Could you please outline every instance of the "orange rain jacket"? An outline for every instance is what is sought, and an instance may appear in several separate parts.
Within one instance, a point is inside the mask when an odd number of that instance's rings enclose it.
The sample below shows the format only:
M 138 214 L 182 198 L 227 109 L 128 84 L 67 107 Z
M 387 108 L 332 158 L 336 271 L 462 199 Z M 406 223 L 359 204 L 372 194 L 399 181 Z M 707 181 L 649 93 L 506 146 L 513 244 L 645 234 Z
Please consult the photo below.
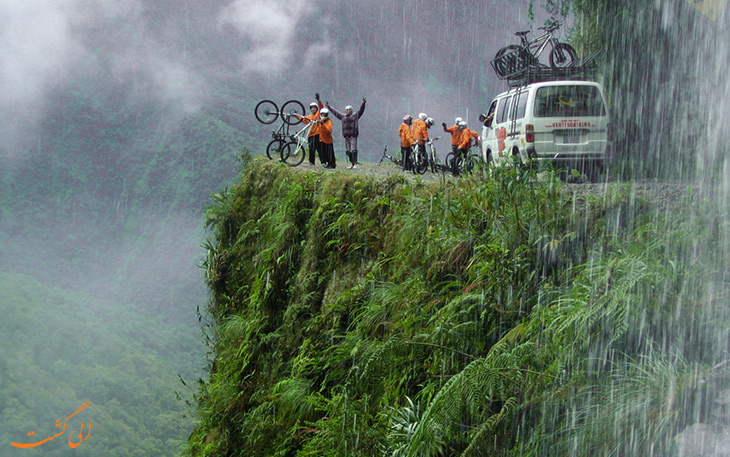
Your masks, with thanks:
M 429 138 L 428 134 L 428 130 L 426 124 L 423 120 L 419 119 L 414 119 L 412 129 L 414 138 L 419 144 L 423 145 L 427 142 L 425 140 Z
M 444 131 L 451 134 L 451 145 L 453 146 L 457 146 L 460 142 L 462 132 L 461 131 L 457 125 L 453 125 L 453 126 L 445 128 L 444 127 Z
M 300 120 L 307 124 L 313 121 L 319 121 L 321 118 L 319 110 L 324 106 L 320 100 L 317 100 L 318 107 L 318 111 L 315 113 L 311 113 L 305 117 L 297 116 Z M 320 124 L 315 122 L 310 131 L 308 136 L 311 137 L 320 134 Z
M 458 147 L 461 149 L 469 150 L 471 146 L 472 138 L 478 141 L 478 133 L 467 128 L 464 128 L 462 132 Z
M 414 141 L 413 135 L 410 126 L 404 122 L 400 124 L 398 134 L 400 138 L 401 142 L 401 147 L 410 147 L 413 145 Z
M 331 119 L 327 118 L 320 121 L 319 128 L 320 142 L 327 144 L 333 144 L 333 138 L 332 134 L 333 128 L 333 123 Z

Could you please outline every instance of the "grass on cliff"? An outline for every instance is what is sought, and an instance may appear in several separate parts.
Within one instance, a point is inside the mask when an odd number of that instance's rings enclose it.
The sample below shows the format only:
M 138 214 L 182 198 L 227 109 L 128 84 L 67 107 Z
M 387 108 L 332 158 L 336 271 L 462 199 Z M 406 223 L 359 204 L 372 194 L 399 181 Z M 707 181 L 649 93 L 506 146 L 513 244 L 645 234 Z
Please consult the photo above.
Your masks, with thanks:
M 539 181 L 515 169 L 495 170 L 488 176 L 438 184 L 411 183 L 398 176 L 379 180 L 342 172 L 323 176 L 255 159 L 244 171 L 237 186 L 214 196 L 215 204 L 207 213 L 215 238 L 209 242 L 205 269 L 211 293 L 211 376 L 199 395 L 199 423 L 189 442 L 188 456 L 306 456 L 579 455 L 601 452 L 606 455 L 673 449 L 672 437 L 690 421 L 688 411 L 729 382 L 718 342 L 729 328 L 726 314 L 709 305 L 727 300 L 726 215 L 711 207 L 687 215 L 686 224 L 656 216 L 621 188 L 576 207 L 555 178 Z

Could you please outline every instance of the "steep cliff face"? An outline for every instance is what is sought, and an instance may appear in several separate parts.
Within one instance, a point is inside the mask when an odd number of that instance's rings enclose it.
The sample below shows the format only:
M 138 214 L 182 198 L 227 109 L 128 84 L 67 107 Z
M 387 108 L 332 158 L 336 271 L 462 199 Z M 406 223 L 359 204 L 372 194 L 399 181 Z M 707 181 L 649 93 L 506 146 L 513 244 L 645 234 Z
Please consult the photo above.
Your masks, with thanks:
M 585 438 L 608 419 L 594 415 L 597 406 L 617 395 L 609 379 L 620 370 L 637 369 L 629 362 L 648 348 L 667 349 L 657 337 L 669 316 L 654 313 L 660 297 L 669 310 L 682 308 L 684 290 L 676 278 L 695 266 L 681 254 L 696 233 L 664 238 L 665 232 L 624 189 L 586 200 L 577 208 L 558 180 L 537 181 L 514 170 L 499 170 L 492 175 L 437 184 L 411 183 L 400 177 L 376 179 L 345 173 L 318 175 L 255 159 L 234 188 L 215 196 L 216 204 L 206 213 L 214 232 L 205 266 L 210 292 L 212 371 L 199 396 L 200 422 L 189 443 L 189 456 L 267 456 L 480 455 L 567 449 L 569 436 Z M 711 253 L 721 237 L 706 223 L 695 229 L 706 232 L 699 250 Z M 679 254 L 671 259 L 674 270 L 663 268 L 668 249 Z M 618 441 L 622 432 L 612 425 L 603 430 Z M 690 397 L 695 387 L 681 385 L 677 395 Z M 706 344 L 702 332 L 690 331 L 697 345 Z M 724 223 L 716 213 L 706 212 L 716 228 Z M 593 401 L 578 407 L 575 397 L 587 394 Z M 566 427 L 579 416 L 584 429 Z M 687 311 L 706 318 L 703 306 Z M 663 438 L 680 429 L 662 429 Z

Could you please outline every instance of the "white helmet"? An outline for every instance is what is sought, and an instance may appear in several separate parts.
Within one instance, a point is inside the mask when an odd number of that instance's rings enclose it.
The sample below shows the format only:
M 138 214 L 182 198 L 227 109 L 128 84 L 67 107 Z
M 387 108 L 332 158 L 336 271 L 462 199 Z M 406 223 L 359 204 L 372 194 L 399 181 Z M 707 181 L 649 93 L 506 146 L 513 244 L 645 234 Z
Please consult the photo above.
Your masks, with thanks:
M 462 121 L 458 123 L 458 127 L 461 129 L 463 129 L 467 127 L 467 123 L 463 121 Z
M 435 121 L 431 118 L 430 117 L 425 120 L 426 125 L 429 127 L 429 128 L 434 125 Z
M 328 117 L 329 111 L 326 107 L 320 110 L 320 115 L 325 118 Z
M 313 107 L 318 108 L 318 104 L 315 102 L 313 102 L 309 104 L 310 109 L 311 108 Z
M 427 118 L 428 117 L 426 113 L 419 113 L 418 118 L 421 120 L 425 121 Z
M 345 107 L 345 111 L 349 110 L 352 111 L 353 109 L 352 105 L 348 105 Z
M 464 120 L 460 117 L 456 117 L 454 123 L 457 125 Z

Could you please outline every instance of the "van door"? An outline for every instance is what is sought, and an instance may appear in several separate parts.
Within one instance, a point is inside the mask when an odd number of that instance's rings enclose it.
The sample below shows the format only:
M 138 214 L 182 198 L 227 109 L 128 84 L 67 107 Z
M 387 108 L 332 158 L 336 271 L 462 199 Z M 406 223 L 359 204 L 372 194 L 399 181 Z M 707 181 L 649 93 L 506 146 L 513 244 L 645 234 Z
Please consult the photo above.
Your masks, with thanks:
M 503 98 L 498 102 L 494 126 L 497 139 L 497 156 L 501 158 L 509 155 L 506 142 L 509 116 L 509 109 L 512 99 L 512 95 Z
M 524 121 L 529 90 L 523 90 L 513 95 L 510 109 L 509 120 L 509 127 L 507 135 L 508 141 L 507 145 L 511 151 L 515 146 L 519 151 L 523 162 L 527 161 L 525 136 Z
M 482 143 L 481 147 L 482 157 L 485 163 L 488 163 L 494 159 L 493 154 L 496 154 L 497 149 L 496 136 L 493 127 L 495 120 L 494 118 L 497 106 L 498 99 L 494 99 L 491 103 L 489 109 L 486 114 L 487 119 L 483 124 L 481 137 L 482 139 Z
M 535 133 L 535 151 L 538 157 L 559 159 L 584 158 L 602 159 L 606 152 L 608 119 L 604 97 L 598 85 L 574 83 L 572 84 L 546 85 L 535 90 L 533 118 Z

